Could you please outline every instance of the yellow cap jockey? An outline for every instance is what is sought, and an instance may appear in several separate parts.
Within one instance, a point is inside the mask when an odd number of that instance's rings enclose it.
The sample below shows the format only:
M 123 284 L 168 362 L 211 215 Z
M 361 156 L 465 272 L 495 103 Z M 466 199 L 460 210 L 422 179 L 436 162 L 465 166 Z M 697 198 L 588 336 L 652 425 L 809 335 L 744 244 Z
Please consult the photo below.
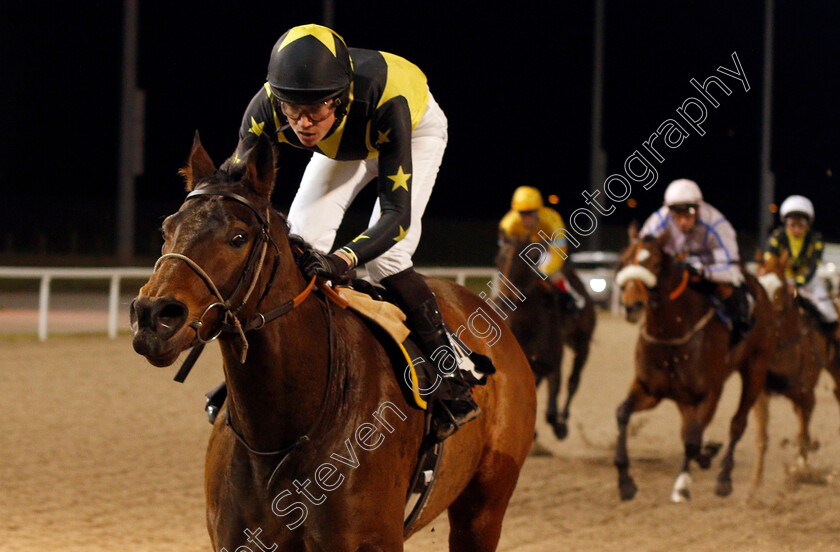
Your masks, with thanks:
M 539 190 L 533 187 L 527 186 L 521 186 L 514 191 L 511 203 L 511 209 L 517 211 L 529 211 L 536 210 L 544 206 L 542 196 Z
M 541 229 L 546 236 L 551 236 L 559 229 L 565 229 L 565 225 L 559 213 L 553 209 L 544 206 L 542 196 L 538 189 L 528 186 L 521 186 L 515 190 L 512 198 L 511 209 L 500 222 L 499 227 L 500 233 L 504 238 L 536 242 L 541 240 L 539 233 Z M 550 275 L 561 270 L 566 260 L 549 247 L 549 253 L 540 268 L 545 274 Z M 561 237 L 553 244 L 565 254 L 567 254 L 568 245 L 564 237 L 559 233 Z

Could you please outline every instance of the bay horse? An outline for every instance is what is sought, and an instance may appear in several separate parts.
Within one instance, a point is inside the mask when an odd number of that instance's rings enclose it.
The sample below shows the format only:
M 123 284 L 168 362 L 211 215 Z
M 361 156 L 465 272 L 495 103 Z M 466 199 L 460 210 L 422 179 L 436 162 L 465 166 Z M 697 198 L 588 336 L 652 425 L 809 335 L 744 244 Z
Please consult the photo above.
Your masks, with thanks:
M 689 284 L 689 274 L 686 265 L 663 250 L 667 236 L 638 238 L 631 233 L 631 243 L 622 253 L 620 268 L 616 276 L 628 320 L 634 322 L 645 314 L 635 351 L 635 375 L 627 397 L 617 409 L 618 436 L 614 463 L 617 467 L 619 492 L 622 500 L 633 499 L 638 489 L 630 473 L 627 446 L 627 428 L 632 413 L 654 408 L 663 398 L 675 402 L 682 419 L 681 435 L 684 446 L 684 461 L 671 495 L 672 501 L 680 502 L 690 498 L 690 469 L 692 460 L 705 470 L 722 445 L 702 442 L 704 431 L 714 416 L 725 382 L 733 372 L 738 371 L 742 382 L 739 405 L 730 423 L 729 441 L 717 480 L 715 493 L 727 497 L 732 491 L 731 473 L 734 467 L 734 450 L 746 427 L 749 412 L 764 387 L 766 374 L 773 350 L 770 305 L 763 289 L 752 275 L 745 275 L 751 293 L 755 300 L 755 325 L 738 345 L 730 348 L 730 330 L 716 314 L 716 309 L 709 295 Z
M 815 389 L 823 367 L 838 381 L 838 366 L 837 353 L 830 340 L 820 329 L 816 318 L 806 312 L 797 297 L 795 288 L 785 276 L 789 255 L 786 249 L 780 257 L 773 256 L 758 263 L 757 275 L 770 300 L 774 315 L 773 335 L 775 344 L 774 361 L 768 372 L 766 387 L 754 406 L 754 413 L 757 425 L 756 439 L 757 459 L 753 476 L 753 489 L 757 488 L 762 480 L 765 454 L 768 447 L 769 399 L 774 393 L 788 398 L 792 403 L 799 422 L 798 445 L 798 464 L 805 469 L 808 463 L 808 453 L 817 449 L 820 444 L 811 439 L 809 428 L 811 419 L 816 402 Z
M 524 350 L 534 375 L 537 387 L 544 378 L 547 383 L 548 398 L 545 418 L 559 440 L 567 438 L 571 403 L 578 389 L 584 367 L 588 358 L 596 321 L 595 307 L 584 286 L 574 269 L 571 260 L 565 261 L 562 270 L 568 282 L 586 301 L 584 308 L 575 313 L 564 312 L 555 297 L 554 287 L 534 271 L 533 264 L 519 256 L 531 242 L 504 238 L 495 258 L 495 264 L 499 271 L 517 290 L 513 291 L 501 284 L 497 285 L 495 291 L 506 297 L 508 305 L 518 303 L 517 292 L 526 297 L 525 301 L 509 314 L 506 322 Z M 562 367 L 564 355 L 564 345 L 569 347 L 574 355 L 572 369 L 568 376 L 566 398 L 562 411 L 558 411 L 558 399 L 561 389 Z
M 346 551 L 402 551 L 405 538 L 403 520 L 405 503 L 424 432 L 424 411 L 411 406 L 396 377 L 393 357 L 370 325 L 354 313 L 330 305 L 307 283 L 296 264 L 285 218 L 270 205 L 275 173 L 274 150 L 263 135 L 242 160 L 232 156 L 218 170 L 196 135 L 187 166 L 182 170 L 189 193 L 178 212 L 165 219 L 163 255 L 131 306 L 135 350 L 156 366 L 170 366 L 183 351 L 218 336 L 229 397 L 212 430 L 206 456 L 205 484 L 207 525 L 214 550 L 251 550 L 244 542 L 262 542 L 260 549 Z M 432 493 L 412 532 L 416 532 L 446 509 L 450 520 L 449 550 L 456 551 L 495 551 L 506 509 L 531 446 L 535 417 L 535 387 L 526 359 L 514 337 L 476 295 L 448 280 L 429 279 L 447 323 L 455 329 L 466 323 L 470 313 L 480 312 L 499 329 L 490 340 L 465 330 L 461 336 L 467 346 L 490 357 L 499 371 L 473 393 L 484 414 L 445 441 Z

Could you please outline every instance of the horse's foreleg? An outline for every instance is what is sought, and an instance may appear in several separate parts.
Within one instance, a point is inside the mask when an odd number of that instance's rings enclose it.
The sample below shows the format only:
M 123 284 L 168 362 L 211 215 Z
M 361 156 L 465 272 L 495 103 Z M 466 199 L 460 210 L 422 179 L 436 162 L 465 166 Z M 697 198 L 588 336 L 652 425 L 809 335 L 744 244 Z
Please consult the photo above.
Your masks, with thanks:
M 718 496 L 727 497 L 732 491 L 731 473 L 734 467 L 734 450 L 746 427 L 749 412 L 761 393 L 763 392 L 766 378 L 766 368 L 755 362 L 741 369 L 742 385 L 741 397 L 738 408 L 730 423 L 730 439 L 726 453 L 721 464 L 721 471 L 718 476 L 715 492 Z
M 696 406 L 679 406 L 682 419 L 682 426 L 681 435 L 684 445 L 684 462 L 680 473 L 675 482 L 671 496 L 672 502 L 682 502 L 690 499 L 690 485 L 692 481 L 690 473 L 690 466 L 692 461 L 697 462 L 702 469 L 708 469 L 712 457 L 718 450 L 713 444 L 703 448 L 703 434 L 714 413 L 718 397 L 714 395 L 709 395 L 704 402 Z
M 799 433 L 798 437 L 799 453 L 799 463 L 803 466 L 807 465 L 809 452 L 816 449 L 819 445 L 811 440 L 809 426 L 816 400 L 813 391 L 806 393 L 802 404 L 796 405 L 795 408 L 799 423 Z
M 570 414 L 570 406 L 579 386 L 583 368 L 588 358 L 589 352 L 589 340 L 577 338 L 574 344 L 574 359 L 572 369 L 567 382 L 567 395 L 561 416 L 558 420 L 558 423 L 562 423 L 563 427 L 567 427 L 568 421 Z
M 618 483 L 621 500 L 630 500 L 634 498 L 638 488 L 629 472 L 629 459 L 627 451 L 627 429 L 631 415 L 635 412 L 653 408 L 660 400 L 646 393 L 637 378 L 633 384 L 628 396 L 617 409 L 616 415 L 619 433 L 617 440 L 614 463 L 618 471 Z
M 762 392 L 756 401 L 753 410 L 756 422 L 756 463 L 754 469 L 751 489 L 755 490 L 759 487 L 763 479 L 763 475 L 765 456 L 768 444 L 768 433 L 767 429 L 769 420 L 769 396 Z

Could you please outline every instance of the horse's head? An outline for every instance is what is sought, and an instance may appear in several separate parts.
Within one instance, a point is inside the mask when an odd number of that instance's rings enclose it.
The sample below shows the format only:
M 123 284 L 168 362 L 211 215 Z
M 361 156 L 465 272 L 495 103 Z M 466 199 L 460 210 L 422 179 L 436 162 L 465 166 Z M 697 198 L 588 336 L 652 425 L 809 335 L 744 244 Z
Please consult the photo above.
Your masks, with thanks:
M 757 275 L 759 282 L 766 291 L 774 310 L 779 314 L 789 307 L 793 299 L 795 292 L 788 283 L 785 275 L 786 269 L 790 262 L 789 252 L 785 249 L 780 256 L 770 255 L 765 258 L 760 259 L 757 270 Z
M 242 160 L 232 156 L 217 170 L 196 134 L 188 164 L 180 172 L 186 178 L 187 197 L 178 212 L 166 218 L 162 226 L 164 244 L 153 274 L 132 303 L 130 311 L 135 350 L 157 366 L 167 366 L 173 363 L 180 353 L 200 341 L 207 341 L 216 337 L 223 323 L 241 329 L 237 318 L 253 311 L 276 274 L 279 260 L 286 256 L 291 257 L 286 236 L 285 219 L 271 209 L 270 199 L 275 173 L 273 149 L 263 136 Z
M 516 268 L 514 262 L 517 256 L 527 244 L 527 240 L 501 235 L 498 241 L 499 246 L 494 261 L 494 265 L 501 273 L 510 278 Z
M 667 233 L 657 238 L 649 236 L 639 239 L 634 237 L 629 245 L 622 253 L 615 280 L 621 291 L 621 300 L 625 308 L 626 319 L 631 322 L 636 322 L 640 318 L 643 308 L 648 302 L 652 302 L 651 291 L 657 288 L 660 282 L 661 276 L 672 263 L 673 258 L 664 251 L 664 244 L 667 239 Z
M 494 260 L 495 266 L 501 274 L 527 295 L 535 289 L 547 289 L 545 281 L 539 276 L 538 267 L 542 260 L 542 251 L 546 248 L 540 244 L 534 244 L 527 238 L 521 238 L 506 236 L 499 236 L 499 248 Z

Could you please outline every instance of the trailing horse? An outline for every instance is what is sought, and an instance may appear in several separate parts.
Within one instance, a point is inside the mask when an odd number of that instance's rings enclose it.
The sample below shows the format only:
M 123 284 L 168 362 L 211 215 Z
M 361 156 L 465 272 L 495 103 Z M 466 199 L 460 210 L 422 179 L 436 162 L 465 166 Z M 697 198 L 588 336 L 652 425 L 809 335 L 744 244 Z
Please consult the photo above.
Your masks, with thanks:
M 742 381 L 740 402 L 730 424 L 729 442 L 717 480 L 716 494 L 727 497 L 732 491 L 731 473 L 734 466 L 734 450 L 746 427 L 749 411 L 764 388 L 766 373 L 773 354 L 770 307 L 765 293 L 754 277 L 746 275 L 747 285 L 755 300 L 755 325 L 742 341 L 730 348 L 730 330 L 716 314 L 716 308 L 707 294 L 697 290 L 690 284 L 688 268 L 663 250 L 664 236 L 658 239 L 649 236 L 642 239 L 633 239 L 622 255 L 621 268 L 616 276 L 628 320 L 635 322 L 644 312 L 644 320 L 636 346 L 635 377 L 626 400 L 618 407 L 617 418 L 619 433 L 615 455 L 620 495 L 623 500 L 633 499 L 638 489 L 630 474 L 627 447 L 627 427 L 632 413 L 653 408 L 664 398 L 676 403 L 682 419 L 681 437 L 684 443 L 684 461 L 671 496 L 672 500 L 678 502 L 690 497 L 690 463 L 695 460 L 703 469 L 709 468 L 720 444 L 703 444 L 703 433 L 713 417 L 726 380 L 735 371 L 739 372 Z
M 214 550 L 236 551 L 247 540 L 283 550 L 403 551 L 405 504 L 424 434 L 425 412 L 411 405 L 396 376 L 406 366 L 379 330 L 351 312 L 332 305 L 305 281 L 295 261 L 284 217 L 271 207 L 270 198 L 275 177 L 274 152 L 263 136 L 243 159 L 230 158 L 217 170 L 196 136 L 188 164 L 183 171 L 189 193 L 178 212 L 163 221 L 165 244 L 153 274 L 132 304 L 135 350 L 157 366 L 170 366 L 182 352 L 218 335 L 228 391 L 226 406 L 214 424 L 207 450 L 205 484 L 207 524 Z M 451 526 L 450 551 L 495 551 L 505 511 L 532 442 L 535 413 L 535 389 L 527 361 L 514 337 L 477 296 L 449 281 L 429 279 L 447 322 L 455 329 L 467 323 L 468 316 L 482 309 L 489 326 L 499 327 L 492 339 L 475 337 L 472 330 L 460 334 L 465 345 L 490 357 L 499 371 L 473 392 L 484 413 L 445 441 L 430 498 L 411 532 L 415 532 L 447 509 Z
M 753 489 L 760 485 L 763 475 L 764 459 L 768 443 L 769 397 L 773 394 L 779 394 L 789 399 L 792 403 L 799 422 L 798 449 L 800 466 L 805 467 L 808 462 L 808 453 L 818 448 L 819 443 L 811 439 L 809 429 L 811 417 L 816 403 L 815 389 L 823 367 L 833 376 L 836 382 L 840 381 L 838 367 L 837 353 L 830 340 L 820 329 L 816 315 L 809 315 L 797 297 L 795 287 L 786 280 L 785 267 L 789 258 L 786 250 L 781 257 L 773 257 L 759 264 L 757 275 L 769 298 L 773 309 L 774 319 L 773 335 L 775 344 L 774 360 L 768 372 L 765 392 L 759 398 L 753 408 L 757 424 L 756 438 L 757 458 L 753 476 Z
M 562 270 L 569 283 L 582 296 L 586 298 L 585 307 L 574 313 L 564 311 L 556 299 L 556 292 L 551 285 L 534 272 L 532 263 L 523 261 L 519 256 L 529 243 L 506 239 L 502 244 L 495 258 L 495 263 L 500 272 L 514 287 L 515 291 L 500 283 L 497 287 L 498 292 L 510 304 L 517 305 L 521 300 L 521 295 L 527 298 L 510 313 L 506 321 L 524 350 L 533 371 L 537 387 L 544 378 L 548 385 L 548 401 L 545 417 L 559 440 L 567 436 L 571 402 L 578 388 L 582 372 L 589 355 L 591 342 L 596 322 L 595 307 L 576 273 L 570 260 L 565 263 Z M 564 345 L 570 347 L 574 354 L 573 366 L 568 377 L 566 398 L 563 410 L 558 413 L 558 399 L 561 389 L 562 366 L 564 354 Z

